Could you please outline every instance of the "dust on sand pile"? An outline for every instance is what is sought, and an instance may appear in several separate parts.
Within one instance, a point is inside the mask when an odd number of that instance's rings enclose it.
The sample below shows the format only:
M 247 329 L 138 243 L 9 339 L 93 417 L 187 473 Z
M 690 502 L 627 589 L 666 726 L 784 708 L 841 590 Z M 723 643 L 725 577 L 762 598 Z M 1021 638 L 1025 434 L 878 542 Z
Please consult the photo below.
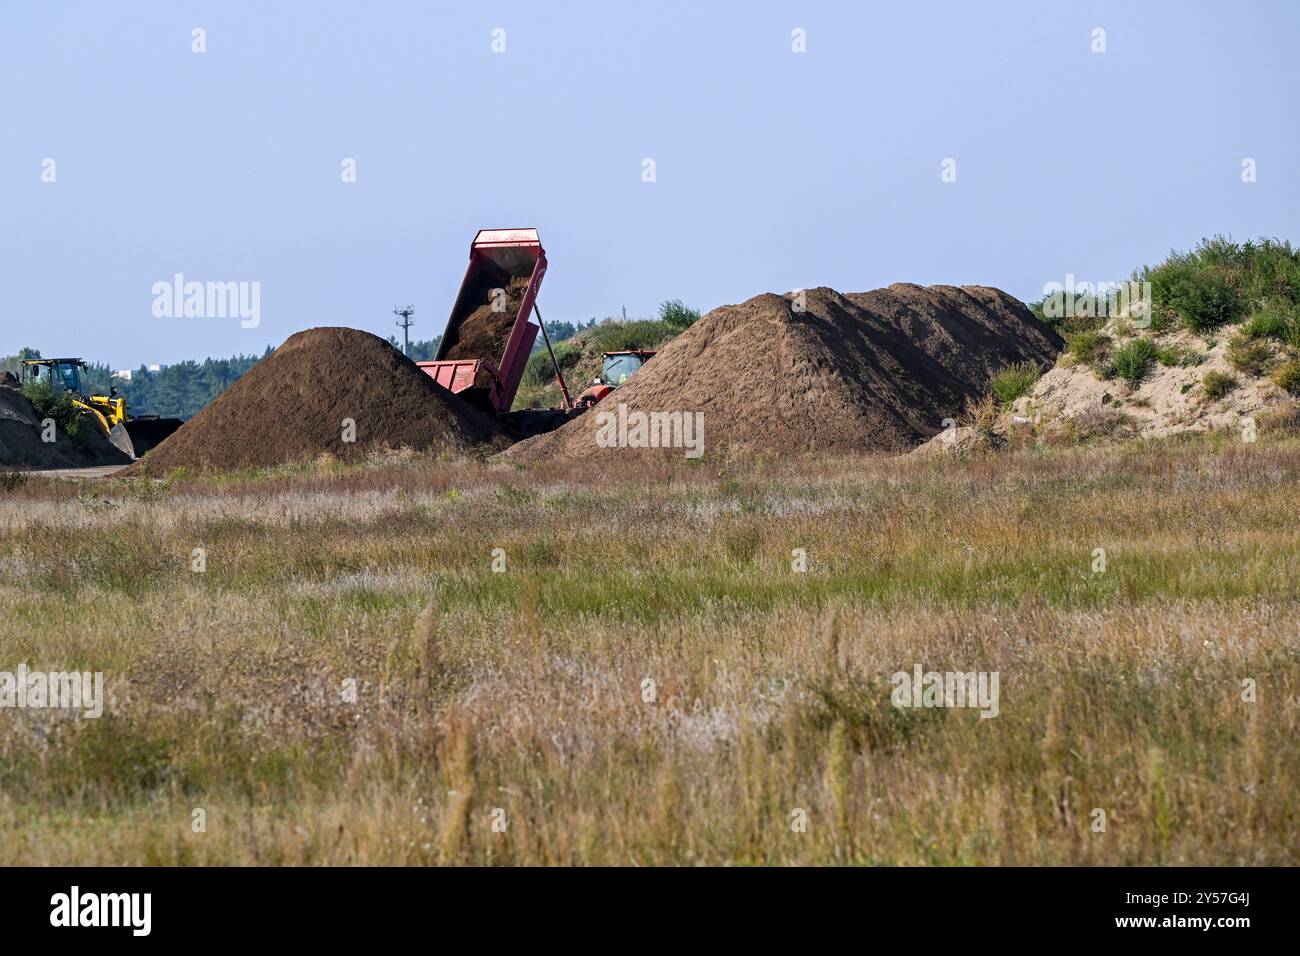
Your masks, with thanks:
M 958 418 L 968 400 L 986 394 L 992 374 L 1007 364 L 1023 361 L 1051 364 L 1063 343 L 1012 296 L 986 287 L 919 286 L 901 283 L 873 292 L 845 295 L 824 287 L 805 291 L 802 312 L 793 297 L 766 293 L 738 305 L 716 308 L 667 345 L 628 382 L 596 408 L 554 432 L 517 444 L 503 455 L 525 461 L 554 457 L 584 457 L 603 450 L 597 445 L 598 413 L 625 404 L 630 412 L 703 412 L 706 450 L 724 446 L 782 453 L 821 451 L 840 453 L 907 449 L 939 431 L 945 418 Z
M 498 424 L 434 383 L 417 366 L 382 339 L 364 331 L 325 326 L 297 333 L 246 373 L 214 401 L 146 456 L 148 472 L 157 475 L 177 466 L 201 470 L 272 466 L 329 454 L 344 460 L 383 448 L 461 453 L 480 445 L 503 447 L 506 441 Z M 355 422 L 355 442 L 343 441 L 346 418 Z M 142 466 L 138 462 L 127 473 L 139 473 Z
M 81 417 L 79 436 L 75 440 L 59 431 L 55 431 L 55 442 L 42 441 L 43 426 L 32 403 L 17 388 L 0 383 L 0 468 L 45 469 L 116 465 L 130 463 L 130 458 L 111 444 L 98 425 L 88 414 Z
M 504 308 L 499 311 L 494 310 L 494 300 L 490 298 L 464 319 L 452 334 L 456 336 L 449 344 L 443 360 L 466 359 L 483 359 L 495 365 L 499 364 L 503 355 L 524 295 L 530 282 L 530 277 L 515 277 L 504 288 Z

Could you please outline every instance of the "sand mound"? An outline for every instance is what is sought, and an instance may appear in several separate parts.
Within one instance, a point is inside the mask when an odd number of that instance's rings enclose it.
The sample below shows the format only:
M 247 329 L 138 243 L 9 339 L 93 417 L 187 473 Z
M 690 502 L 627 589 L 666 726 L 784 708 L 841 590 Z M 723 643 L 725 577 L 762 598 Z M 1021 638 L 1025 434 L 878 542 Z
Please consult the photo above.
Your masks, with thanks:
M 1154 334 L 1133 327 L 1127 319 L 1119 318 L 1108 321 L 1100 331 L 1108 338 L 1112 352 L 1135 338 L 1148 338 L 1165 353 L 1165 361 L 1152 361 L 1146 375 L 1134 386 L 1117 377 L 1103 378 L 1095 367 L 1063 355 L 1060 365 L 1043 375 L 1029 395 L 1016 401 L 1009 412 L 1020 422 L 1046 429 L 1061 427 L 1085 437 L 1105 423 L 1112 423 L 1116 434 L 1159 437 L 1182 432 L 1236 429 L 1262 412 L 1293 404 L 1293 399 L 1269 380 L 1269 373 L 1288 357 L 1279 343 L 1262 340 L 1257 344 L 1268 356 L 1259 375 L 1234 367 L 1228 356 L 1232 341 L 1241 332 L 1242 324 L 1223 326 L 1208 340 L 1182 328 Z M 1212 373 L 1229 378 L 1231 383 L 1222 395 L 1208 395 L 1203 382 Z
M 1245 323 L 1225 325 L 1207 339 L 1178 326 L 1160 333 L 1138 328 L 1122 316 L 1107 321 L 1097 330 L 1104 345 L 1089 361 L 1080 361 L 1067 353 L 1023 396 L 978 428 L 963 425 L 936 436 L 915 451 L 918 455 L 959 454 L 1005 444 L 1008 439 L 1057 443 L 1163 437 L 1185 432 L 1266 430 L 1270 415 L 1296 410 L 1298 402 L 1270 379 L 1271 372 L 1293 357 L 1293 351 L 1279 342 L 1261 338 L 1252 344 L 1262 353 L 1255 372 L 1233 365 L 1232 342 L 1243 334 Z M 1107 367 L 1117 350 L 1139 339 L 1149 339 L 1157 352 L 1136 384 L 1124 380 Z M 1218 388 L 1206 388 L 1207 378 L 1216 379 Z
M 506 443 L 498 424 L 437 385 L 400 352 L 369 332 L 328 326 L 297 333 L 238 380 L 185 425 L 146 456 L 148 472 L 156 474 L 178 466 L 202 470 L 268 466 L 312 458 L 327 453 L 346 460 L 380 448 L 459 453 L 484 444 L 500 447 Z M 355 421 L 355 442 L 344 441 L 345 419 Z M 139 473 L 139 462 L 126 473 Z
M 113 446 L 90 416 L 83 415 L 78 441 L 56 431 L 56 441 L 48 443 L 42 441 L 42 424 L 31 402 L 16 388 L 0 383 L 0 468 L 37 469 L 69 468 L 127 464 L 131 459 Z
M 905 450 L 939 431 L 945 418 L 958 418 L 967 400 L 986 393 L 991 375 L 1005 364 L 1024 360 L 1050 365 L 1063 343 L 1016 299 L 993 288 L 897 285 L 867 293 L 843 295 L 825 287 L 806 291 L 802 312 L 793 297 L 766 293 L 739 305 L 716 308 L 671 342 L 631 380 L 596 408 L 552 433 L 521 442 L 503 454 L 524 462 L 553 456 L 576 457 L 626 449 L 602 449 L 597 442 L 598 413 L 626 405 L 629 412 L 703 412 L 706 450 L 729 446 L 756 451 L 788 452 Z

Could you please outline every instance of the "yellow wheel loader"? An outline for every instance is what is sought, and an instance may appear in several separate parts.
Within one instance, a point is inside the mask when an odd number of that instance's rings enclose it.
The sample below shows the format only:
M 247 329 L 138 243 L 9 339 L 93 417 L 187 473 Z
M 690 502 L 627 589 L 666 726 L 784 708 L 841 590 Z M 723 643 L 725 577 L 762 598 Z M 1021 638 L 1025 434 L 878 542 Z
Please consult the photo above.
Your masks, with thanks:
M 126 399 L 118 395 L 116 387 L 110 387 L 110 395 L 88 395 L 82 389 L 81 370 L 87 367 L 83 359 L 76 358 L 23 359 L 21 369 L 21 384 L 32 382 L 48 382 L 53 390 L 67 393 L 74 406 L 90 416 L 114 445 L 134 459 L 157 445 L 181 426 L 181 419 L 152 416 L 131 417 L 128 412 Z

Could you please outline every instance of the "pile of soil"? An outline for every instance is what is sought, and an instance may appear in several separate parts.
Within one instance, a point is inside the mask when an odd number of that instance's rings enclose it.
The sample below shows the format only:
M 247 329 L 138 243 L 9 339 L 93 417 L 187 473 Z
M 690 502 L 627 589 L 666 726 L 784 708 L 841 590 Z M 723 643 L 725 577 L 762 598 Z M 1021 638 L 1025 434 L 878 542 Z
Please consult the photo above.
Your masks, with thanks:
M 200 471 L 270 466 L 313 458 L 325 453 L 348 460 L 385 447 L 460 454 L 478 446 L 503 447 L 508 443 L 499 424 L 442 388 L 385 340 L 361 330 L 324 326 L 296 333 L 125 473 L 141 473 L 142 465 L 155 475 L 180 466 Z M 345 419 L 355 421 L 355 441 L 344 441 Z
M 131 459 L 109 442 L 97 422 L 88 415 L 83 415 L 77 440 L 56 430 L 54 442 L 42 442 L 42 424 L 32 403 L 17 388 L 0 383 L 0 467 L 30 470 L 118 465 L 129 463 Z
M 511 278 L 503 288 L 505 308 L 501 311 L 495 311 L 491 290 L 487 290 L 487 300 L 468 315 L 454 328 L 447 331 L 449 343 L 442 359 L 483 359 L 499 367 L 530 280 L 529 276 Z
M 826 287 L 805 291 L 802 310 L 793 295 L 762 294 L 743 303 L 714 309 L 669 343 L 628 382 L 595 408 L 557 430 L 514 445 L 503 456 L 522 461 L 633 451 L 597 446 L 598 414 L 626 403 L 629 412 L 703 412 L 706 453 L 724 446 L 779 453 L 905 451 L 941 430 L 945 418 L 960 418 L 967 401 L 986 395 L 992 375 L 1005 365 L 1026 360 L 1050 367 L 1064 343 L 1014 298 L 994 288 L 896 284 L 886 289 L 846 296 Z

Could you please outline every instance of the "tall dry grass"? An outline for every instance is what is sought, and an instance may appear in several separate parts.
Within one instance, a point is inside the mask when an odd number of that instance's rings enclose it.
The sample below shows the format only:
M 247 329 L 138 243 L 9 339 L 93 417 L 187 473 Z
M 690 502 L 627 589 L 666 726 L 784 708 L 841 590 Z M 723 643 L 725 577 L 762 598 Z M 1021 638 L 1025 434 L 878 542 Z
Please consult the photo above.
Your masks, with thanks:
M 0 668 L 103 670 L 111 699 L 99 721 L 48 711 L 0 710 L 0 863 L 783 864 L 1293 863 L 1297 857 L 1300 699 L 1300 442 L 1245 444 L 1214 438 L 1105 449 L 1030 451 L 960 460 L 731 460 L 627 465 L 596 476 L 579 463 L 524 471 L 492 464 L 405 459 L 358 468 L 332 464 L 218 478 L 171 477 L 160 483 L 26 481 L 0 494 Z M 970 710 L 894 708 L 889 675 L 922 668 L 1000 673 L 1000 715 L 986 721 Z M 204 549 L 206 571 L 191 571 L 194 548 Z

